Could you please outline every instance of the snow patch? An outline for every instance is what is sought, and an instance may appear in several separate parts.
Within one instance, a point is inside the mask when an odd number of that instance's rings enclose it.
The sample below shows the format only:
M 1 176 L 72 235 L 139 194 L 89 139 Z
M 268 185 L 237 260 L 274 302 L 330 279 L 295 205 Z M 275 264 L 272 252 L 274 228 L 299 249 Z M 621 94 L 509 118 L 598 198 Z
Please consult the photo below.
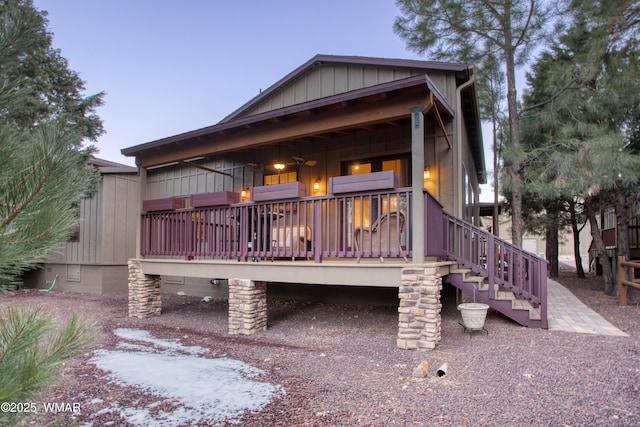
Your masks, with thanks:
M 277 396 L 286 393 L 283 387 L 255 379 L 265 372 L 238 360 L 225 357 L 211 358 L 210 350 L 197 346 L 186 346 L 175 340 L 163 340 L 155 337 L 147 331 L 134 329 L 116 329 L 114 333 L 121 338 L 135 343 L 124 342 L 115 350 L 96 350 L 90 362 L 99 368 L 108 372 L 108 378 L 113 382 L 123 386 L 137 387 L 165 399 L 142 408 L 124 408 L 115 403 L 110 409 L 117 411 L 132 424 L 150 426 L 171 426 L 201 422 L 220 422 L 238 417 L 246 410 L 258 410 Z

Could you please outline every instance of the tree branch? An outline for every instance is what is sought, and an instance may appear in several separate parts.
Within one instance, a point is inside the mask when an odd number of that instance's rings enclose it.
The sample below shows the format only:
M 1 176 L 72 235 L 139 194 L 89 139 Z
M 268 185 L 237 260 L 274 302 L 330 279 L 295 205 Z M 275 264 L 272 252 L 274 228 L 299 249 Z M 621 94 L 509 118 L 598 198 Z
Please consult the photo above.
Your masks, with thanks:
M 525 113 L 543 106 L 549 104 L 570 88 L 570 86 L 577 82 L 577 78 L 573 77 L 567 84 L 558 91 L 551 97 L 544 101 L 535 104 L 530 106 L 524 107 L 518 112 L 518 116 L 520 117 Z

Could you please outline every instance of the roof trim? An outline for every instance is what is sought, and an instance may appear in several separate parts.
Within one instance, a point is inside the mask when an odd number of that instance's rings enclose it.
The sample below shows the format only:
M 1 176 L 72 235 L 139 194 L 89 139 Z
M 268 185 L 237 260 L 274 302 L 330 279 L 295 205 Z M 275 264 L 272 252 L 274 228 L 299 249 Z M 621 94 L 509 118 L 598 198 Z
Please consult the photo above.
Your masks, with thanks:
M 324 55 L 320 54 L 315 56 L 305 63 L 288 74 L 265 90 L 222 119 L 219 123 L 224 123 L 232 120 L 273 94 L 300 76 L 312 69 L 325 63 L 363 65 L 394 68 L 410 68 L 428 70 L 438 70 L 454 72 L 460 72 L 468 70 L 470 66 L 466 64 L 402 59 L 391 59 L 370 57 L 350 56 Z
M 137 173 L 137 168 L 119 163 L 95 157 L 91 156 L 88 163 L 98 168 L 102 174 L 116 174 L 120 173 L 124 174 L 129 173 Z
M 243 127 L 305 111 L 354 100 L 382 93 L 395 91 L 423 85 L 433 93 L 438 103 L 450 117 L 454 117 L 456 111 L 445 99 L 427 75 L 419 75 L 389 82 L 310 101 L 237 119 L 191 131 L 130 147 L 120 150 L 124 156 L 135 156 L 147 150 L 159 148 L 176 143 L 210 134 L 222 132 L 239 127 Z

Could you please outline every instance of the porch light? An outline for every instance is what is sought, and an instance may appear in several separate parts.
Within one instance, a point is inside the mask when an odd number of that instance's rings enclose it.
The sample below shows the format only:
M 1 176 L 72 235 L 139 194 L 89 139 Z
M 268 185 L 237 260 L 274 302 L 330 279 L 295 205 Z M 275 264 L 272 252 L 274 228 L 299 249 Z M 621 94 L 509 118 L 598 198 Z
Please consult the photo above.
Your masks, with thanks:
M 241 199 L 242 201 L 246 201 L 248 200 L 250 195 L 250 191 L 249 188 L 245 188 L 241 190 Z
M 320 179 L 319 177 L 314 181 L 313 186 L 314 191 L 318 191 L 320 188 Z
M 423 178 L 426 182 L 426 180 L 430 180 L 430 167 L 426 166 L 423 172 Z
M 279 162 L 274 163 L 273 167 L 278 171 L 284 170 L 285 168 L 285 164 L 281 162 L 277 161 Z

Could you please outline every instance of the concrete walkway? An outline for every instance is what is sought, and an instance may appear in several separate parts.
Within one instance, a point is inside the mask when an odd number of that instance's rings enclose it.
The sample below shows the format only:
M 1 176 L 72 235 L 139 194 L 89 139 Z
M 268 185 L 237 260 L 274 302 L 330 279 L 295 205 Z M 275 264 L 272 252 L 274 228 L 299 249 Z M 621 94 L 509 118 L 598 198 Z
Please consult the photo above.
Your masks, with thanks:
M 628 337 L 628 335 L 614 326 L 603 318 L 597 313 L 584 304 L 567 289 L 557 282 L 549 279 L 547 288 L 548 294 L 548 329 L 551 331 L 558 331 Z

